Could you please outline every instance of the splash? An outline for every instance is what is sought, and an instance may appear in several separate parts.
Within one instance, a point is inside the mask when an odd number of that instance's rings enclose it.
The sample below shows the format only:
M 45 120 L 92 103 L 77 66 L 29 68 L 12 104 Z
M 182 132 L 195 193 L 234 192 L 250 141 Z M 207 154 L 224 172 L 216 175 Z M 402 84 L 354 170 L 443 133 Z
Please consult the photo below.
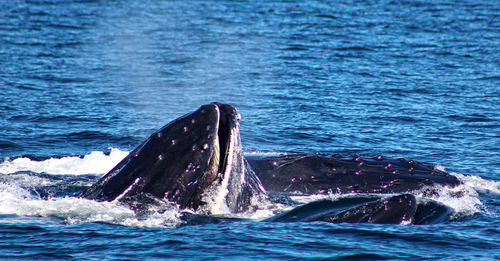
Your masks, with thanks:
M 89 154 L 82 157 L 76 156 L 70 156 L 59 158 L 52 158 L 41 161 L 36 161 L 29 158 L 23 157 L 12 159 L 6 159 L 4 162 L 0 163 L 0 174 L 11 174 L 24 171 L 36 173 L 42 173 L 60 175 L 87 175 L 91 174 L 96 175 L 101 175 L 106 173 L 121 161 L 124 157 L 128 156 L 128 152 L 119 150 L 115 148 L 111 148 L 111 152 L 107 155 L 101 151 L 94 151 Z
M 7 159 L 0 163 L 0 175 L 5 174 L 0 179 L 0 214 L 13 214 L 19 216 L 53 218 L 59 219 L 68 224 L 74 224 L 92 222 L 99 222 L 136 227 L 174 227 L 182 224 L 181 217 L 182 213 L 176 206 L 172 206 L 155 209 L 155 206 L 147 210 L 147 215 L 137 213 L 132 209 L 118 202 L 98 202 L 86 199 L 71 197 L 42 197 L 36 193 L 38 187 L 59 187 L 63 188 L 70 184 L 83 187 L 88 185 L 88 180 L 78 175 L 101 175 L 106 173 L 124 158 L 128 152 L 113 148 L 109 154 L 99 151 L 94 151 L 82 157 L 74 156 L 47 159 L 42 161 L 38 161 L 23 157 L 12 159 Z M 466 176 L 461 174 L 453 173 L 463 184 L 452 188 L 444 186 L 439 186 L 420 190 L 413 193 L 419 198 L 429 198 L 442 203 L 454 209 L 458 216 L 470 216 L 482 211 L 486 211 L 484 204 L 480 201 L 478 192 L 488 192 L 500 194 L 500 182 L 487 180 L 477 176 Z M 229 210 L 221 207 L 220 189 L 215 187 L 207 190 L 207 199 L 214 199 L 208 202 L 205 212 L 211 212 L 228 217 L 235 217 L 256 220 L 264 219 L 294 207 L 284 202 L 273 202 L 266 198 L 253 197 L 249 210 L 243 213 L 231 214 Z M 333 193 L 326 195 L 291 195 L 290 200 L 303 204 L 324 199 L 329 199 L 333 200 L 350 195 Z M 282 153 L 248 152 L 246 156 L 259 156 L 282 155 Z M 205 214 L 203 209 L 196 214 Z
M 422 198 L 428 198 L 444 204 L 452 208 L 455 212 L 455 217 L 462 217 L 471 216 L 481 211 L 483 207 L 483 203 L 480 201 L 479 196 L 476 190 L 466 184 L 464 184 L 451 188 L 447 186 L 437 186 L 430 188 L 425 188 L 419 191 L 415 192 L 415 196 Z
M 86 199 L 73 197 L 51 198 L 47 200 L 42 199 L 32 194 L 27 190 L 14 184 L 0 183 L 0 214 L 6 214 L 33 217 L 56 218 L 63 220 L 64 223 L 73 224 L 93 222 L 100 222 L 119 225 L 137 227 L 173 227 L 178 226 L 181 222 L 179 209 L 173 207 L 163 211 L 151 211 L 151 214 L 145 215 L 140 215 L 124 205 L 116 202 L 99 202 Z
M 478 191 L 489 191 L 498 194 L 500 194 L 500 182 L 496 181 L 488 180 L 481 178 L 483 177 L 475 176 L 468 176 L 461 174 L 455 173 L 451 173 L 454 175 L 462 182 L 466 185 Z

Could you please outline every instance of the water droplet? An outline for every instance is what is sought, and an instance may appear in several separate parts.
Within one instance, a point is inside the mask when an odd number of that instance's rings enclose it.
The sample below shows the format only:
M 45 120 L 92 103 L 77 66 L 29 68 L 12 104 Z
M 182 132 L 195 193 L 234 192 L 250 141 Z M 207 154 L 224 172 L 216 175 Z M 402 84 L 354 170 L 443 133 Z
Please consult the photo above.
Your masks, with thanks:
M 379 161 L 383 159 L 384 158 L 380 155 L 379 154 L 376 158 L 376 160 L 380 160 Z
M 158 134 L 157 132 L 157 137 L 160 138 L 162 137 L 162 133 L 160 131 Z
M 359 156 L 354 159 L 356 161 L 361 161 L 361 156 L 360 158 Z
M 207 124 L 206 129 L 208 132 L 211 128 L 211 126 L 209 125 L 208 126 Z
M 203 149 L 208 149 L 209 147 L 209 145 L 208 144 L 204 144 L 203 147 Z
M 278 166 L 278 162 L 277 161 L 273 161 L 273 165 L 276 166 Z
M 393 164 L 389 163 L 383 168 L 388 169 L 390 169 L 392 165 Z
M 186 132 L 188 131 L 188 127 L 184 127 L 183 129 L 185 133 Z
M 176 140 L 174 138 L 171 142 L 172 145 L 175 145 L 176 144 Z
M 161 160 L 163 160 L 163 156 L 160 154 L 159 156 L 158 154 L 158 159 Z
M 364 162 L 359 162 L 358 166 L 359 165 L 360 166 L 364 165 Z
M 192 147 L 192 151 L 196 151 L 197 149 L 197 145 L 193 145 Z
M 291 179 L 292 182 L 295 182 L 296 180 L 295 176 L 294 178 L 293 176 Z
M 196 122 L 195 118 L 194 120 L 193 118 L 191 121 L 191 124 L 195 124 Z
M 359 175 L 360 173 L 360 171 L 357 171 L 356 170 L 355 175 Z
M 139 155 L 140 154 L 136 153 L 135 152 L 134 157 L 138 157 Z

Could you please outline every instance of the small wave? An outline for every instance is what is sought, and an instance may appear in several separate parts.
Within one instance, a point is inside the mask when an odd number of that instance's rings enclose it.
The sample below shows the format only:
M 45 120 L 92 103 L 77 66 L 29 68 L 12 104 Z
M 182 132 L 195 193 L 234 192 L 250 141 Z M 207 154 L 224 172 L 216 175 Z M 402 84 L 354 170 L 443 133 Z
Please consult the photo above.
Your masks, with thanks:
M 59 158 L 50 158 L 42 161 L 38 161 L 25 157 L 21 157 L 13 159 L 5 159 L 5 161 L 0 164 L 0 174 L 12 174 L 18 172 L 27 171 L 37 173 L 43 173 L 61 175 L 81 175 L 88 174 L 101 175 L 106 173 L 121 161 L 124 157 L 128 156 L 128 152 L 119 150 L 115 148 L 111 148 L 111 152 L 107 155 L 101 151 L 94 151 L 89 154 L 82 157 L 76 156 L 71 156 Z

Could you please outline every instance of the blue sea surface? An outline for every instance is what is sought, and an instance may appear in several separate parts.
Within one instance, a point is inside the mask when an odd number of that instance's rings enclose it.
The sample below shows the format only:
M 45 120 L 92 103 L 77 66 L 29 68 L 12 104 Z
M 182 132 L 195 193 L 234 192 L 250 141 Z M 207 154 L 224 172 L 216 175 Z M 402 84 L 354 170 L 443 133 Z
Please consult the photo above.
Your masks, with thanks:
M 0 259 L 74 260 L 203 259 L 390 260 L 394 259 L 499 260 L 500 255 L 500 6 L 497 1 L 478 0 L 474 1 L 171 1 L 103 1 L 13 0 L 0 3 Z M 467 196 L 459 200 L 441 199 L 461 213 L 456 221 L 433 225 L 407 225 L 241 222 L 184 226 L 168 226 L 178 213 L 168 212 L 146 219 L 138 219 L 125 208 L 69 197 L 91 184 L 110 169 L 109 162 L 121 158 L 157 129 L 172 120 L 212 101 L 233 104 L 241 114 L 241 138 L 245 152 L 250 154 L 303 153 L 337 153 L 383 155 L 434 163 L 459 176 L 468 185 Z

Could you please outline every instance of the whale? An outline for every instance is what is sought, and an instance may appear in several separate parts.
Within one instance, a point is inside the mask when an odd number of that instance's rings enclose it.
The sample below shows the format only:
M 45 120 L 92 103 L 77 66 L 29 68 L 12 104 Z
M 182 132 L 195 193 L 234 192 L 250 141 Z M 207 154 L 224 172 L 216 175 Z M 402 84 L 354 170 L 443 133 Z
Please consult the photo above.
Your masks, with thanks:
M 318 155 L 294 154 L 271 157 L 247 157 L 248 162 L 268 192 L 275 193 L 316 194 L 326 194 L 337 193 L 341 194 L 354 193 L 403 193 L 420 190 L 426 187 L 446 186 L 455 187 L 461 184 L 458 178 L 440 169 L 437 165 L 400 158 L 385 157 L 380 155 L 374 156 L 346 155 Z
M 297 154 L 263 157 L 244 155 L 240 137 L 239 122 L 241 116 L 232 105 L 215 102 L 202 106 L 193 112 L 172 121 L 153 133 L 105 175 L 77 196 L 98 201 L 115 201 L 139 208 L 145 205 L 167 202 L 176 204 L 179 209 L 191 212 L 183 212 L 187 221 L 200 222 L 200 216 L 209 218 L 210 222 L 228 221 L 233 218 L 221 217 L 225 214 L 248 212 L 258 208 L 259 200 L 265 200 L 269 204 L 294 195 L 341 194 L 349 197 L 338 199 L 299 204 L 291 200 L 285 200 L 293 209 L 264 220 L 271 222 L 312 222 L 347 223 L 408 223 L 423 224 L 441 222 L 452 215 L 452 211 L 438 202 L 418 200 L 411 192 L 427 187 L 444 186 L 454 187 L 461 183 L 457 178 L 439 169 L 436 165 L 409 160 L 378 156 Z
M 240 115 L 233 106 L 219 103 L 211 103 L 200 107 L 200 108 L 169 123 L 155 132 L 98 181 L 79 195 L 80 197 L 102 201 L 112 201 L 129 202 L 151 200 L 164 200 L 175 203 L 182 209 L 198 210 L 207 214 L 235 213 L 245 211 L 250 204 L 251 197 L 264 194 L 264 190 L 258 178 L 245 165 L 239 132 L 239 123 Z
M 418 225 L 442 223 L 449 220 L 454 213 L 453 209 L 441 203 L 434 200 L 424 199 L 418 199 L 412 194 L 404 193 L 397 195 L 389 195 L 385 196 L 369 194 L 343 197 L 336 199 L 327 199 L 319 200 L 304 204 L 290 210 L 267 219 L 268 222 L 316 222 L 339 223 L 365 223 L 388 224 L 413 224 Z

